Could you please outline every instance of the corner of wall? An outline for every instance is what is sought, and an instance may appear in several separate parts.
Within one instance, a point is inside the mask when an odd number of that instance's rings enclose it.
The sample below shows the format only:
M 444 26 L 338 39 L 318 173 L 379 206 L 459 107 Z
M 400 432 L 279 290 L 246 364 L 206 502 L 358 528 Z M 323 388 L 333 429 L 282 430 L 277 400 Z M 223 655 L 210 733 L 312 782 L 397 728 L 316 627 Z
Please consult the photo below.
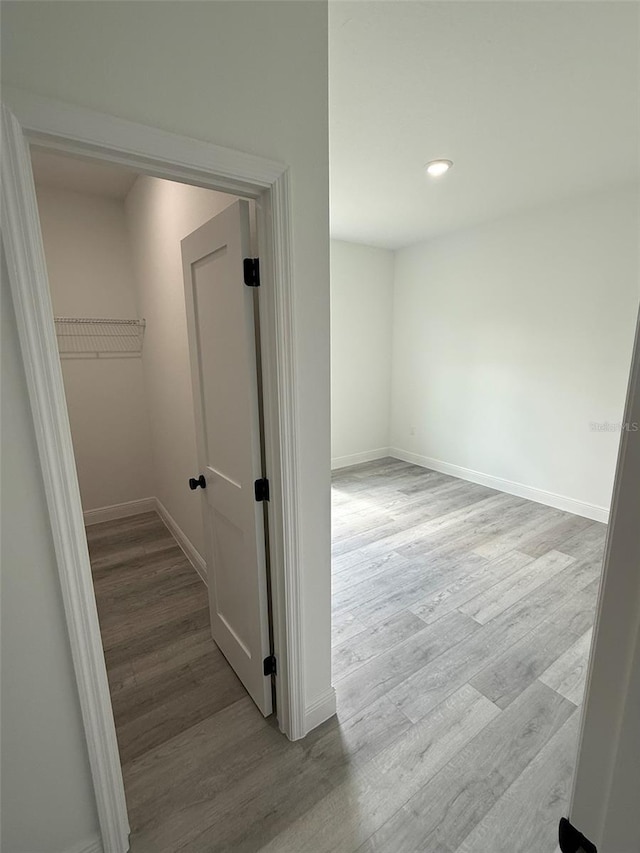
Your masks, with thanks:
M 307 734 L 327 720 L 334 716 L 337 710 L 335 688 L 333 686 L 323 694 L 311 702 L 307 704 L 305 711 L 305 733 Z

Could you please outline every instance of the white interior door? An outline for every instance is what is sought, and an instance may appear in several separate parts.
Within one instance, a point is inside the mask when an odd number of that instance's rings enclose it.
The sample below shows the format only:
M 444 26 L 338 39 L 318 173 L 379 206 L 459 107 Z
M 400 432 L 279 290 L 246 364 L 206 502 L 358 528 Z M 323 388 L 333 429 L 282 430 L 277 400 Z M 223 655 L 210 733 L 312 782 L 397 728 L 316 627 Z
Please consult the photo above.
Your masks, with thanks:
M 262 503 L 256 501 L 254 483 L 262 476 L 253 300 L 253 289 L 244 284 L 243 260 L 250 255 L 249 206 L 247 201 L 237 201 L 184 239 L 181 243 L 199 462 L 202 491 L 209 597 L 213 638 L 264 715 L 272 712 L 271 676 L 264 676 L 264 659 L 270 654 L 264 520 Z

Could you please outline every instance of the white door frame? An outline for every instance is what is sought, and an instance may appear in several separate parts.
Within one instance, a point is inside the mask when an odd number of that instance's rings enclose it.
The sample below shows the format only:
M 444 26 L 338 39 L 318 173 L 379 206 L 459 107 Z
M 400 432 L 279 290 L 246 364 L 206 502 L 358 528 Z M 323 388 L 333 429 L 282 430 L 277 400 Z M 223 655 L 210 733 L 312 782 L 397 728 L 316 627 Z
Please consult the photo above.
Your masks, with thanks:
M 295 363 L 295 303 L 292 270 L 289 175 L 286 165 L 5 87 L 2 108 L 2 234 L 37 441 L 94 787 L 104 853 L 122 853 L 129 849 L 129 829 L 122 776 L 96 606 L 54 324 L 29 151 L 30 142 L 64 152 L 128 166 L 151 175 L 253 198 L 257 200 L 261 266 L 261 303 L 267 468 L 270 479 L 270 531 L 275 652 L 278 660 L 278 720 L 281 729 L 292 741 L 304 736 L 304 686 L 299 521 L 298 399 Z
M 640 432 L 632 426 L 640 423 L 640 313 L 638 317 L 623 423 L 630 425 L 621 435 L 611 510 L 583 708 L 576 769 L 574 775 L 569 817 L 574 826 L 605 853 L 630 853 L 637 848 L 640 832 L 637 811 L 637 796 L 640 789 L 640 745 L 637 714 L 640 700 L 640 537 L 638 530 L 640 463 Z

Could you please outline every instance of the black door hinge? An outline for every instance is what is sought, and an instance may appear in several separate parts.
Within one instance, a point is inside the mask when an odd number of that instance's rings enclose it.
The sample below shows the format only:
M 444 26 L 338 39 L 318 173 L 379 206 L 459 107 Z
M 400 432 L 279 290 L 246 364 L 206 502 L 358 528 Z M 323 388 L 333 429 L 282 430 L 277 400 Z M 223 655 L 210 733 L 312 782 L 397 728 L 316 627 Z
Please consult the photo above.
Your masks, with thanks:
M 597 847 L 577 830 L 564 816 L 560 821 L 559 828 L 559 845 L 562 853 L 597 853 Z
M 254 484 L 255 498 L 256 502 L 265 501 L 269 501 L 270 498 L 269 493 L 269 482 L 267 478 L 263 478 L 256 480 Z
M 256 287 L 260 286 L 260 275 L 259 258 L 245 258 L 243 262 L 244 280 L 245 285 L 252 287 Z
M 275 655 L 270 655 L 264 659 L 263 664 L 263 671 L 265 676 L 276 675 L 277 673 L 277 668 L 276 659 Z

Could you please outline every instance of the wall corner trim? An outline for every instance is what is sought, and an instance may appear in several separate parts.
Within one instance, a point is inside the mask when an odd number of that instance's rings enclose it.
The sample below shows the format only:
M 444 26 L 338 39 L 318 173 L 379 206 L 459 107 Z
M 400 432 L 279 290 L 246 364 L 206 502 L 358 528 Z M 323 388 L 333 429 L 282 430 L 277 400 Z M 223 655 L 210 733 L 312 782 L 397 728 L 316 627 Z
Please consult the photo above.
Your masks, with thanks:
M 513 481 L 476 471 L 468 468 L 411 452 L 392 447 L 389 456 L 446 474 L 520 497 L 599 522 L 608 523 L 609 517 L 609 508 L 595 505 Z
M 311 702 L 307 704 L 305 711 L 305 734 L 307 734 L 321 724 L 335 715 L 337 711 L 336 700 L 336 692 L 333 686 L 324 693 Z

